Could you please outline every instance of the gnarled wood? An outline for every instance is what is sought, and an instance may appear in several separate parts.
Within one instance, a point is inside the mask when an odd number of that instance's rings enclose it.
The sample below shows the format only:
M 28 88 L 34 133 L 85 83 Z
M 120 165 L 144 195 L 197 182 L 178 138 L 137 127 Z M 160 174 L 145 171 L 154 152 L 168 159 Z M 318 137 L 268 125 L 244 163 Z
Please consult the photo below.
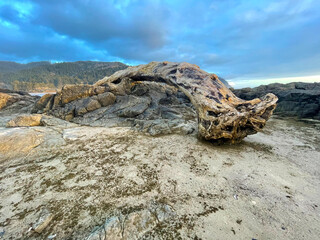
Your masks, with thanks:
M 207 140 L 229 140 L 235 143 L 250 134 L 255 133 L 262 129 L 276 107 L 277 97 L 272 94 L 268 94 L 263 97 L 248 101 L 243 100 L 235 96 L 218 78 L 215 74 L 210 74 L 202 70 L 198 66 L 187 63 L 159 62 L 152 62 L 148 64 L 131 67 L 117 72 L 111 76 L 103 79 L 92 85 L 66 85 L 54 95 L 45 96 L 36 103 L 33 112 L 38 113 L 45 112 L 69 121 L 73 121 L 78 123 L 97 126 L 109 123 L 126 124 L 125 120 L 130 119 L 127 123 L 133 127 L 141 124 L 143 128 L 152 135 L 172 132 L 177 128 L 181 128 L 192 116 L 192 121 L 196 120 L 195 113 L 192 106 L 196 109 L 198 118 L 198 130 L 199 136 Z M 189 98 L 193 105 L 184 104 L 183 97 Z M 185 132 L 194 132 L 192 126 Z M 179 123 L 179 115 L 184 119 Z M 173 99 L 174 104 L 168 103 Z
M 111 76 L 98 81 L 94 86 L 104 86 L 110 90 L 125 94 L 126 85 L 130 84 L 133 85 L 143 81 L 149 81 L 162 82 L 176 87 L 187 95 L 196 109 L 198 114 L 198 125 L 199 135 L 207 140 L 230 140 L 233 142 L 239 141 L 248 135 L 256 133 L 263 128 L 276 106 L 277 98 L 274 94 L 268 94 L 261 98 L 254 99 L 250 101 L 243 100 L 235 96 L 218 78 L 215 74 L 210 74 L 202 70 L 198 66 L 187 63 L 157 62 L 152 62 L 146 65 L 141 65 L 123 70 L 117 72 Z

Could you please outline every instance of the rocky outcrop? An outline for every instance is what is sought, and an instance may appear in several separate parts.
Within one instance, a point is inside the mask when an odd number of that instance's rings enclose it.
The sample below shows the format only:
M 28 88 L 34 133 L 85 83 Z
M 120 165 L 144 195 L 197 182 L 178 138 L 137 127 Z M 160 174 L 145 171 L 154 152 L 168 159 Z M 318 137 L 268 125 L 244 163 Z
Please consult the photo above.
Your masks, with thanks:
M 32 96 L 26 92 L 9 90 L 10 89 L 0 89 L 0 110 L 1 112 L 14 113 L 26 113 L 31 111 L 33 105 L 40 97 L 36 96 Z
M 65 104 L 60 100 L 64 94 L 63 90 L 54 94 L 49 94 L 42 97 L 35 105 L 33 111 L 35 113 L 47 113 L 63 119 L 84 125 L 113 127 L 116 126 L 128 126 L 147 133 L 154 135 L 176 132 L 191 133 L 195 131 L 196 127 L 196 113 L 187 96 L 173 87 L 166 84 L 161 84 L 153 82 L 142 82 L 138 85 L 133 86 L 127 85 L 109 90 L 104 87 L 90 86 L 94 89 L 90 94 Z M 105 91 L 101 93 L 101 88 Z
M 248 100 L 262 96 L 268 92 L 275 94 L 279 99 L 275 114 L 282 116 L 286 116 L 302 118 L 307 118 L 320 119 L 320 83 L 307 83 L 297 82 L 295 83 L 284 84 L 274 83 L 276 84 L 263 85 L 255 88 L 251 88 L 237 89 L 232 91 L 239 97 Z
M 7 123 L 7 127 L 27 127 L 38 126 L 42 125 L 41 122 L 42 115 L 40 114 L 30 114 L 26 115 L 21 115 L 16 117 L 12 119 Z
M 263 97 L 249 101 L 245 101 L 237 97 L 220 81 L 216 75 L 207 73 L 195 65 L 184 63 L 158 62 L 128 68 L 103 79 L 92 85 L 67 85 L 54 95 L 47 95 L 39 100 L 32 111 L 36 113 L 47 113 L 66 120 L 81 124 L 96 126 L 130 126 L 154 135 L 161 133 L 169 133 L 177 130 L 191 133 L 197 128 L 199 136 L 207 140 L 230 140 L 234 142 L 242 139 L 249 134 L 253 134 L 262 129 L 272 113 L 276 105 L 277 97 L 272 94 L 268 94 Z

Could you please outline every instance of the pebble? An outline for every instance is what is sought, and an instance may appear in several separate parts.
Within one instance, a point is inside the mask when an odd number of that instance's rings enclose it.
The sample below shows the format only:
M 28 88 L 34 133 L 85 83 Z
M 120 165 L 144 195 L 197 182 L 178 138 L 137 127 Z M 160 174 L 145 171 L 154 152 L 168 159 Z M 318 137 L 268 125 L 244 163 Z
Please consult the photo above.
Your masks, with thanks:
M 53 219 L 53 215 L 46 209 L 44 209 L 40 214 L 40 216 L 38 220 L 35 224 L 33 224 L 32 228 L 33 228 L 35 232 L 40 233 L 47 227 L 52 220 Z
M 102 176 L 103 174 L 103 172 L 99 170 L 97 171 L 96 171 L 95 175 L 98 176 Z
M 49 234 L 48 239 L 52 239 L 56 237 L 58 235 L 56 234 L 52 234 L 54 235 L 50 235 Z

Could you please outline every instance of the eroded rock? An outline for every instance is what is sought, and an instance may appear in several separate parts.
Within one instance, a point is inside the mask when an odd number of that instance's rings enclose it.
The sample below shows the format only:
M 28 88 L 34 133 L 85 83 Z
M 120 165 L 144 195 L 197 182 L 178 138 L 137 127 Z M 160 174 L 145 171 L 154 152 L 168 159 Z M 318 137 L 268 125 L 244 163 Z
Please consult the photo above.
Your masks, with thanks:
M 320 120 L 320 83 L 311 83 L 296 82 L 285 84 L 275 83 L 267 85 L 262 85 L 258 87 L 254 88 L 247 88 L 232 90 L 239 97 L 248 100 L 255 98 L 260 97 L 264 95 L 268 92 L 275 94 L 279 99 L 276 110 L 275 109 L 275 114 L 286 117 L 311 118 Z
M 57 106 L 52 105 L 48 110 L 51 101 L 58 97 L 54 95 L 48 103 L 43 109 L 39 109 L 40 104 L 36 103 L 35 112 L 41 113 L 45 112 L 59 118 L 83 125 L 98 126 L 115 127 L 119 126 L 124 127 L 131 127 L 137 130 L 153 135 L 165 134 L 175 132 L 186 134 L 195 133 L 196 125 L 196 113 L 189 99 L 185 94 L 173 87 L 166 84 L 153 82 L 141 82 L 143 83 L 132 85 L 125 83 L 122 88 L 115 87 L 111 87 L 113 92 L 106 92 L 97 94 L 90 97 L 81 98 L 63 105 Z M 102 89 L 98 86 L 97 88 Z M 102 87 L 104 89 L 108 88 Z
M 45 94 L 35 103 L 33 108 L 32 111 L 33 113 L 37 113 L 39 111 L 40 113 L 44 112 L 48 110 L 52 107 L 54 94 Z
M 63 105 L 78 99 L 94 95 L 95 93 L 95 89 L 93 86 L 89 85 L 79 84 L 81 85 L 65 85 L 60 92 L 56 93 L 58 94 L 56 95 L 60 97 L 56 97 L 55 100 L 60 100 L 60 102 L 55 101 L 55 104 L 61 104 Z
M 110 92 L 107 92 L 97 95 L 98 100 L 100 104 L 104 107 L 108 106 L 114 103 L 116 99 L 116 96 Z
M 237 97 L 214 75 L 201 70 L 198 66 L 187 63 L 157 62 L 127 68 L 99 81 L 94 86 L 84 85 L 77 85 L 65 87 L 53 97 L 53 103 L 49 110 L 42 110 L 55 116 L 81 124 L 96 126 L 130 126 L 153 135 L 171 132 L 186 123 L 193 127 L 197 123 L 199 136 L 207 140 L 230 140 L 235 143 L 250 134 L 254 134 L 263 128 L 276 106 L 277 98 L 274 94 L 268 94 L 262 97 L 248 101 L 243 100 Z M 109 95 L 107 93 L 113 94 L 116 98 L 105 102 L 101 101 L 101 96 Z
M 41 125 L 41 121 L 42 115 L 40 114 L 31 114 L 27 115 L 21 115 L 16 117 L 12 119 L 7 123 L 7 127 L 26 127 L 39 126 Z
M 31 109 L 36 101 L 41 97 L 36 96 L 32 96 L 25 92 L 19 91 L 15 91 L 7 89 L 0 89 L 0 109 L 1 113 L 7 114 L 16 113 L 27 113 L 31 111 Z

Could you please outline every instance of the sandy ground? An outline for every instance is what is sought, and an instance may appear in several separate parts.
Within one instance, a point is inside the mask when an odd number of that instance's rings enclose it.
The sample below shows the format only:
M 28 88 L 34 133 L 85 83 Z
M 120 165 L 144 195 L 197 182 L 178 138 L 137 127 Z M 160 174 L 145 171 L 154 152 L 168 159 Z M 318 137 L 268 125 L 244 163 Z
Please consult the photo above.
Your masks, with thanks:
M 0 127 L 0 239 L 77 239 L 99 239 L 99 226 L 105 226 L 106 239 L 290 239 L 320 239 L 320 122 L 305 122 L 272 118 L 261 133 L 247 137 L 240 145 L 216 145 L 199 140 L 193 135 L 169 135 L 158 137 L 150 137 L 125 128 L 61 127 L 41 127 L 8 129 Z M 39 234 L 30 228 L 39 218 L 39 214 L 45 210 L 50 212 L 53 217 L 47 227 Z M 165 206 L 168 215 L 160 219 L 159 215 L 152 217 L 149 213 L 152 206 Z M 110 219 L 116 223 L 110 228 Z

